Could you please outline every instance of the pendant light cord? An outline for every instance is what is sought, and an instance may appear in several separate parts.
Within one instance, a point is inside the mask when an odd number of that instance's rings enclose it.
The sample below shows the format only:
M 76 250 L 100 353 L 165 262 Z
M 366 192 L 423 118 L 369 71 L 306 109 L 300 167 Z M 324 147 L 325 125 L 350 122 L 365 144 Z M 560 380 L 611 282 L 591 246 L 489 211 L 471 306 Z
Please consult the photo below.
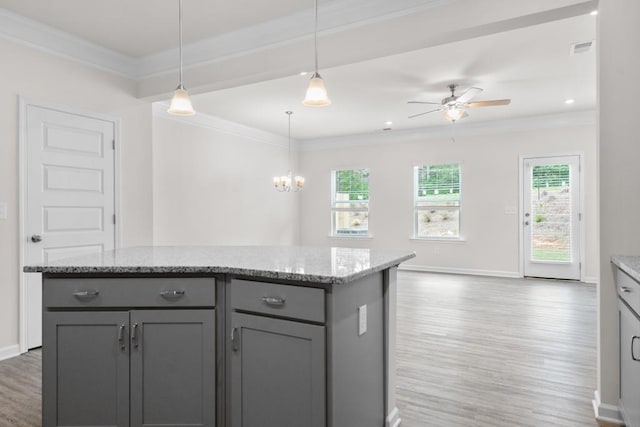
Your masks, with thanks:
M 315 0 L 315 24 L 314 39 L 315 61 L 315 73 L 317 76 L 318 72 L 318 44 L 317 40 L 318 26 L 318 0 Z
M 289 172 L 291 172 L 291 115 L 294 113 L 291 111 L 285 111 L 288 116 L 288 156 L 289 168 Z
M 182 0 L 179 0 L 179 46 L 180 68 L 180 89 L 183 89 L 183 55 L 182 51 L 183 39 L 183 28 L 182 5 Z

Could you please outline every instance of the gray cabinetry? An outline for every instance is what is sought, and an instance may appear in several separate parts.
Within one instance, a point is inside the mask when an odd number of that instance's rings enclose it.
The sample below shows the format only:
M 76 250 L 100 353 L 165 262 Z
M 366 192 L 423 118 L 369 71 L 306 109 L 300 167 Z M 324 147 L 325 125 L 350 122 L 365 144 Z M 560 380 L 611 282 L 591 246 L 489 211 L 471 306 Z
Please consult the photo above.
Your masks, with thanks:
M 628 427 L 640 427 L 640 318 L 638 312 L 640 308 L 640 284 L 621 270 L 616 269 L 615 274 L 619 299 L 618 303 L 619 311 L 619 342 L 620 376 L 619 403 L 625 423 Z
M 620 405 L 627 427 L 640 427 L 640 321 L 623 301 L 619 301 L 620 341 Z
M 264 427 L 268 426 L 289 427 L 325 427 L 326 410 L 325 399 L 325 327 L 317 325 L 234 312 L 232 316 L 231 398 L 232 418 L 232 427 Z
M 196 427 L 213 426 L 215 415 L 215 375 L 214 310 L 144 310 L 131 312 L 131 427 L 166 425 L 175 427 L 186 426 Z
M 112 426 L 123 427 L 129 425 L 129 347 L 128 343 L 129 313 L 125 312 L 44 312 L 43 369 L 43 394 L 46 398 L 43 405 L 43 425 L 48 427 L 59 426 Z
M 45 277 L 44 309 L 43 376 L 43 427 L 94 426 L 140 427 L 144 426 L 215 427 L 216 401 L 216 377 L 215 312 L 214 308 L 215 280 L 211 278 L 159 279 L 152 278 L 94 279 L 84 278 L 74 279 Z

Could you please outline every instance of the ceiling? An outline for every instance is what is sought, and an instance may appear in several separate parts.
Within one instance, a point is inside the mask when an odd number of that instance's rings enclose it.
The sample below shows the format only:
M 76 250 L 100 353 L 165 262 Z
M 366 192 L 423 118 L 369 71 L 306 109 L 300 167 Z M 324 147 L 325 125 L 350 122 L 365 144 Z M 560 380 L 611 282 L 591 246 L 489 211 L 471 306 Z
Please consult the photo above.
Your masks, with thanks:
M 309 76 L 298 75 L 194 96 L 192 101 L 198 111 L 257 128 L 284 135 L 287 128 L 286 110 L 292 110 L 292 137 L 296 139 L 312 139 L 380 131 L 391 120 L 393 130 L 440 126 L 447 123 L 439 112 L 412 119 L 406 116 L 428 110 L 429 106 L 407 105 L 408 100 L 439 101 L 448 94 L 448 83 L 459 83 L 461 91 L 473 85 L 485 89 L 475 100 L 512 98 L 510 106 L 472 109 L 459 126 L 465 123 L 596 109 L 596 60 L 595 49 L 588 53 L 569 56 L 571 43 L 596 40 L 596 18 L 590 14 L 458 42 L 329 69 L 321 69 L 333 104 L 322 108 L 305 107 L 301 105 Z M 575 99 L 575 104 L 565 105 L 565 99 Z
M 34 0 L 0 0 L 0 6 L 13 12 L 130 56 L 139 57 L 176 47 L 178 34 L 178 0 L 114 0 L 104 1 L 70 0 L 40 1 Z M 313 0 L 235 0 L 231 1 L 219 0 L 183 0 L 184 24 L 184 42 L 188 43 L 251 26 L 313 7 Z
M 596 18 L 587 14 L 596 6 L 593 0 L 538 0 L 534 2 L 505 2 L 498 0 L 320 0 L 320 65 L 334 105 L 314 109 L 300 105 L 309 77 L 298 75 L 300 64 L 311 64 L 312 0 L 184 0 L 186 78 L 198 111 L 273 133 L 286 135 L 286 110 L 293 110 L 292 134 L 295 139 L 310 139 L 378 132 L 391 120 L 393 131 L 446 125 L 440 112 L 409 120 L 406 116 L 427 110 L 407 103 L 410 99 L 437 102 L 448 94 L 447 84 L 458 83 L 461 91 L 473 85 L 485 90 L 476 100 L 512 98 L 511 106 L 475 109 L 460 124 L 594 109 L 596 105 L 596 52 L 569 57 L 569 44 L 596 39 Z M 138 96 L 164 100 L 175 83 L 177 32 L 177 0 L 113 0 L 106 2 L 79 0 L 0 0 L 0 13 L 15 13 L 77 37 L 74 43 L 43 28 L 34 40 L 44 42 L 43 49 L 54 52 L 59 43 L 62 56 L 76 53 L 80 61 L 136 78 Z M 9 37 L 27 36 L 34 26 L 4 14 L 5 31 Z M 572 106 L 563 104 L 568 97 L 577 100 Z M 98 44 L 85 50 L 86 40 Z

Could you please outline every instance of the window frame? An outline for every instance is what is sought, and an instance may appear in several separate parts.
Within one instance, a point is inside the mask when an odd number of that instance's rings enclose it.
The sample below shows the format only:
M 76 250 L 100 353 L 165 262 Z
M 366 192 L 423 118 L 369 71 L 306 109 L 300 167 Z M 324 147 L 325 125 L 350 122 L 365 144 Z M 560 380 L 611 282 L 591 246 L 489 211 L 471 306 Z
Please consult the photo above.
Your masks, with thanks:
M 331 171 L 331 204 L 330 208 L 331 222 L 330 237 L 345 238 L 371 238 L 371 228 L 369 222 L 367 228 L 366 233 L 338 233 L 336 221 L 336 212 L 362 212 L 367 214 L 368 220 L 370 216 L 370 182 L 368 187 L 369 198 L 365 200 L 358 202 L 367 206 L 363 207 L 337 207 L 335 203 L 341 203 L 336 201 L 336 178 L 337 172 L 348 171 L 367 171 L 370 177 L 370 169 L 366 167 L 361 167 L 357 168 L 345 168 L 335 169 Z
M 413 220 L 412 218 L 413 227 L 412 240 L 439 241 L 458 242 L 465 241 L 462 234 L 462 167 L 463 163 L 459 161 L 453 161 L 451 162 L 444 162 L 421 164 L 414 165 L 413 170 L 413 184 L 412 188 L 413 194 Z M 420 200 L 418 195 L 419 185 L 419 170 L 424 167 L 444 166 L 445 165 L 458 165 L 458 185 L 459 189 L 457 201 L 458 206 L 443 206 L 439 207 L 435 206 L 418 206 L 418 202 L 424 202 L 424 199 Z M 439 210 L 458 211 L 458 235 L 449 237 L 445 236 L 418 236 L 419 222 L 419 214 L 424 211 L 431 210 L 435 207 Z

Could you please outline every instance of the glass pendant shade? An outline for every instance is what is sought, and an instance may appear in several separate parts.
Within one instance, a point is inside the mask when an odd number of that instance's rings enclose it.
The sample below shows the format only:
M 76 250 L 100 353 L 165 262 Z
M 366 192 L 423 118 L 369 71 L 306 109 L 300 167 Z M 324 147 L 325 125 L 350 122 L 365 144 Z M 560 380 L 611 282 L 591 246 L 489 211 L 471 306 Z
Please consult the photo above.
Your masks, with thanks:
M 191 116 L 196 114 L 195 110 L 194 110 L 190 99 L 187 90 L 180 85 L 175 91 L 168 110 L 169 114 L 184 116 Z
M 464 109 L 459 107 L 454 106 L 449 108 L 445 109 L 444 114 L 447 119 L 454 122 L 460 119 L 461 119 L 465 112 L 465 110 Z
M 331 101 L 328 96 L 324 81 L 320 75 L 316 71 L 310 79 L 305 98 L 303 101 L 303 105 L 308 106 L 323 106 L 330 105 Z

